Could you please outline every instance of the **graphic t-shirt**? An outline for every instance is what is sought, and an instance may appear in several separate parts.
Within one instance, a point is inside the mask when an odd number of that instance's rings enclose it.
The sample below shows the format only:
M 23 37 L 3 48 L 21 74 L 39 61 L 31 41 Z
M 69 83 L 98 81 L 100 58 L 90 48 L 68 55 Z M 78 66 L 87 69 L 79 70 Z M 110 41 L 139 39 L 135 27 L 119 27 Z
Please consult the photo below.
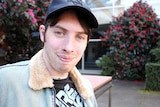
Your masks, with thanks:
M 81 97 L 77 91 L 73 82 L 71 79 L 71 78 L 68 77 L 68 78 L 61 80 L 54 80 L 54 82 L 55 86 L 54 86 L 56 90 L 56 106 L 59 107 L 84 107 L 83 101 Z

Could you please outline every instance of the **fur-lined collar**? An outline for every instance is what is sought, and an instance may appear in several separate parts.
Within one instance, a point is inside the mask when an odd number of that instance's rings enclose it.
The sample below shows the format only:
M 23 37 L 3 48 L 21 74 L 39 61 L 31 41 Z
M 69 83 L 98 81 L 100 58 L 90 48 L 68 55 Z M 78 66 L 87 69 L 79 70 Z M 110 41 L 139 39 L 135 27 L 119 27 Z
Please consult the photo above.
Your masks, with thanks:
M 43 59 L 42 56 L 43 49 L 39 51 L 36 55 L 31 58 L 30 65 L 30 71 L 29 86 L 34 90 L 40 90 L 44 88 L 52 88 L 54 86 L 53 81 L 53 80 L 50 75 L 49 72 L 48 72 Z M 79 72 L 75 66 L 72 71 L 70 71 L 69 75 L 72 79 L 75 84 L 76 87 L 81 96 L 85 99 L 91 97 L 92 95 L 92 93 L 91 93 L 89 88 L 88 88 L 84 82 L 84 78 Z

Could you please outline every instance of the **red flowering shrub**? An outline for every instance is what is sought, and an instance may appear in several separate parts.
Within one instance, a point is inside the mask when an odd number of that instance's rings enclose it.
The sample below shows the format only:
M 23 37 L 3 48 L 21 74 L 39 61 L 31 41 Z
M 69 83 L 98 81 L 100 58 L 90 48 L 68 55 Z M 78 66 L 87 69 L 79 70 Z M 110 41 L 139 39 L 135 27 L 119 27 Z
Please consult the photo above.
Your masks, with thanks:
M 1 27 L 0 31 L 4 32 L 5 38 L 5 43 L 9 49 L 5 51 L 11 51 L 12 58 L 8 59 L 11 62 L 16 62 L 19 57 L 23 57 L 24 58 L 26 56 L 20 56 L 23 54 L 28 52 L 28 49 L 29 51 L 31 47 L 30 46 L 32 39 L 31 33 L 37 31 L 38 31 L 38 29 L 39 25 L 43 23 L 46 10 L 50 1 L 51 0 L 1 0 L 0 3 L 0 29 Z M 12 60 L 14 61 L 11 61 Z
M 116 63 L 115 68 L 116 66 L 117 71 L 117 75 L 121 75 L 122 76 L 118 78 L 125 78 L 134 80 L 135 79 L 144 79 L 145 75 L 144 76 L 145 71 L 144 67 L 146 62 L 150 60 L 151 56 L 149 55 L 149 51 L 154 47 L 156 46 L 157 38 L 160 34 L 160 30 L 159 21 L 157 18 L 157 16 L 154 12 L 152 8 L 146 3 L 141 1 L 134 3 L 132 7 L 131 7 L 120 16 L 118 17 L 114 17 L 114 19 L 110 24 L 110 28 L 106 30 L 104 38 L 101 38 L 109 44 L 110 54 L 111 52 L 114 56 Z

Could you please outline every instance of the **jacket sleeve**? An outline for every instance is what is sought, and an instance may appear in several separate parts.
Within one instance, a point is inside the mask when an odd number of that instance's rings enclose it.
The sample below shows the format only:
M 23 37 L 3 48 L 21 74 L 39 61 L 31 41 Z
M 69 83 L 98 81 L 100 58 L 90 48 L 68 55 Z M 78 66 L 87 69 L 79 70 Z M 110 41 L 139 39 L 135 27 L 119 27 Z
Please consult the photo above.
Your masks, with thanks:
M 95 95 L 93 87 L 90 82 L 89 80 L 85 79 L 86 82 L 85 82 L 89 88 L 92 93 L 93 96 L 90 98 L 84 100 L 86 101 L 83 101 L 87 104 L 86 105 L 85 107 L 98 107 L 97 101 Z

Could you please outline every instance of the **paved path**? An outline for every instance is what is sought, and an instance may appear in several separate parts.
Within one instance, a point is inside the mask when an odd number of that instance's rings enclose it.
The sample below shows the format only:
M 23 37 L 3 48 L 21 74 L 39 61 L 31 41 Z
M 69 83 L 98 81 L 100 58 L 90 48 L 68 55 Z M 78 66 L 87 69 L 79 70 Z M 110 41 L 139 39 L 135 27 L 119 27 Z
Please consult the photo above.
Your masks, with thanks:
M 160 107 L 160 92 L 152 92 L 144 91 L 145 85 L 145 83 L 143 82 L 135 82 L 120 80 L 113 80 L 112 95 L 112 102 L 111 107 Z M 97 99 L 99 107 L 108 107 L 108 92 L 107 90 L 104 94 Z

